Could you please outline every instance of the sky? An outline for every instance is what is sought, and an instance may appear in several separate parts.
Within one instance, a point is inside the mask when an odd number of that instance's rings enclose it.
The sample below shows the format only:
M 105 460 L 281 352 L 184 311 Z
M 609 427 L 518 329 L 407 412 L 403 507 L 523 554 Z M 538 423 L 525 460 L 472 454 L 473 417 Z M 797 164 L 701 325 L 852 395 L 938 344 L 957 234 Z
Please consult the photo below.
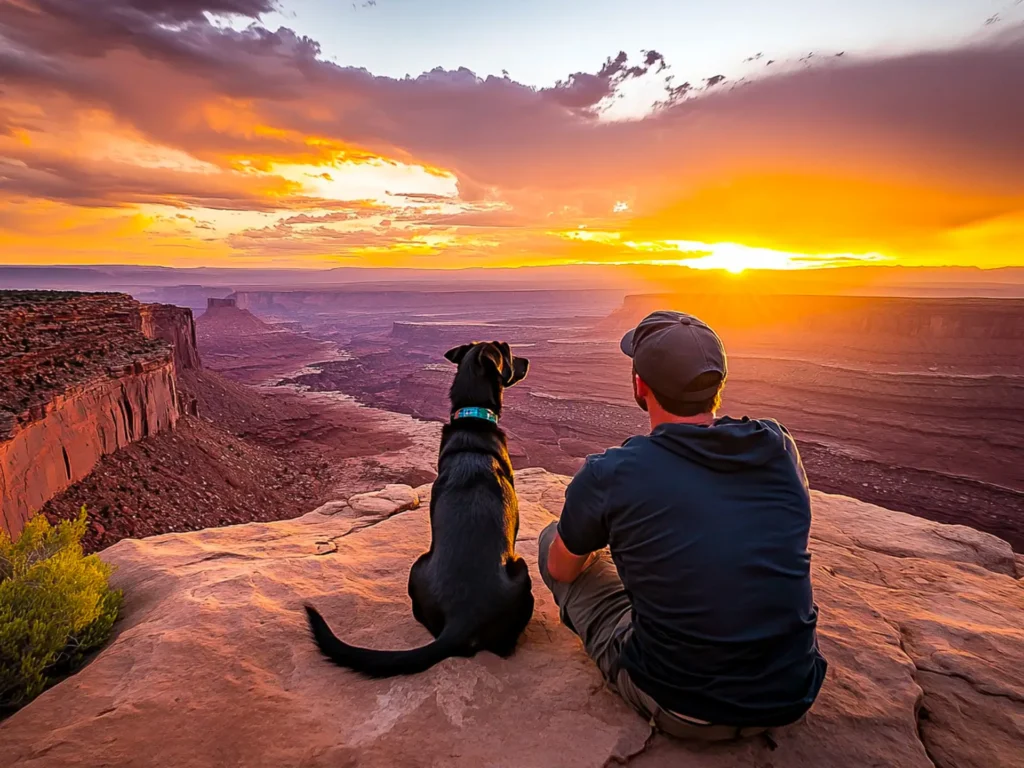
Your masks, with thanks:
M 291 267 L 380 266 L 444 268 L 582 263 L 680 264 L 737 271 L 753 267 L 786 269 L 866 264 L 1024 266 L 1024 130 L 1024 4 L 1014 0 L 871 0 L 685 1 L 525 0 L 513 3 L 443 0 L 0 0 L 0 264 L 123 263 L 181 266 Z

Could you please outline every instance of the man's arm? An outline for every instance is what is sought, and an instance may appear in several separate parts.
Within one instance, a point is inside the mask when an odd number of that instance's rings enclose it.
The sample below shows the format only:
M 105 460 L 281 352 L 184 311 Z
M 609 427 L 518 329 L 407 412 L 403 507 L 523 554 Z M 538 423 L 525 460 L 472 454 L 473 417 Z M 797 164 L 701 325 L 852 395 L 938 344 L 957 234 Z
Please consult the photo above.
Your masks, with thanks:
M 549 575 L 556 581 L 564 583 L 572 583 L 590 563 L 592 559 L 597 556 L 595 552 L 580 556 L 571 553 L 565 546 L 560 535 L 557 532 L 550 545 L 547 562 Z
M 596 455 L 589 458 L 567 487 L 565 500 L 556 535 L 549 548 L 547 570 L 555 581 L 566 583 L 574 581 L 589 564 L 599 550 L 608 545 L 608 533 L 605 513 L 607 505 L 606 493 L 598 467 L 602 456 Z

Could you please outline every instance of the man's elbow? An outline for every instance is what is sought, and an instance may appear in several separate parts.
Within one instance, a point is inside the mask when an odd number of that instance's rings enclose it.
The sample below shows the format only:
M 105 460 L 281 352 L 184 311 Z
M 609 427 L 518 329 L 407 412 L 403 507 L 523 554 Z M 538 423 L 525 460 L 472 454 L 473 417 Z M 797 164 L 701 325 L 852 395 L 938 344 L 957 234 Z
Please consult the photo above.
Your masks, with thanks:
M 571 583 L 578 577 L 582 570 L 587 558 L 576 556 L 569 552 L 561 541 L 560 537 L 556 537 L 552 542 L 548 553 L 547 564 L 548 573 L 556 582 L 565 583 Z
M 564 564 L 558 563 L 549 559 L 548 566 L 548 572 L 552 579 L 561 583 L 570 583 L 575 580 L 578 574 L 578 570 L 570 568 L 566 568 Z

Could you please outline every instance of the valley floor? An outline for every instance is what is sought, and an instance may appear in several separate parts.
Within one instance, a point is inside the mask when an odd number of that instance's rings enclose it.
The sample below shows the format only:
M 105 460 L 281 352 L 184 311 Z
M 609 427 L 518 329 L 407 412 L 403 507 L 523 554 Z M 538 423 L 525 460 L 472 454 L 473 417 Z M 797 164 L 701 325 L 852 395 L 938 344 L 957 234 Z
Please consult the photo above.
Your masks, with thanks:
M 424 469 L 383 464 L 379 457 L 410 448 L 412 439 L 372 411 L 352 402 L 310 397 L 286 389 L 264 390 L 231 381 L 212 371 L 189 371 L 181 378 L 182 389 L 196 398 L 199 416 L 183 416 L 175 430 L 144 439 L 104 458 L 87 478 L 51 500 L 42 511 L 52 520 L 74 517 L 84 505 L 90 522 L 85 541 L 87 551 L 98 551 L 120 540 L 250 522 L 286 519 L 301 515 L 330 498 L 370 490 L 390 481 L 417 485 L 432 478 Z
M 853 385 L 847 390 L 809 378 L 802 385 L 770 370 L 737 362 L 737 380 L 726 387 L 726 414 L 776 417 L 794 432 L 813 489 L 841 494 L 943 523 L 967 525 L 1003 538 L 1018 551 L 1024 551 L 1024 487 L 1019 460 L 1021 446 L 1013 444 L 1014 421 L 1000 436 L 997 413 L 989 409 L 982 392 L 969 401 L 958 393 L 943 394 L 947 401 L 905 383 L 886 393 L 876 381 L 859 383 L 872 397 L 864 398 Z M 614 373 L 628 377 L 628 367 L 621 371 L 591 352 L 585 361 L 555 354 L 539 345 L 522 352 L 533 356 L 533 372 L 522 385 L 508 392 L 502 425 L 508 433 L 515 467 L 539 466 L 556 473 L 574 474 L 587 454 L 597 452 L 647 430 L 643 413 L 631 402 L 628 387 Z M 352 345 L 352 360 L 329 362 L 295 380 L 316 390 L 347 392 L 360 402 L 426 419 L 446 420 L 448 410 L 446 392 L 451 373 L 443 364 L 434 364 L 426 350 L 401 344 L 365 340 Z M 958 396 L 962 404 L 956 419 L 931 415 Z

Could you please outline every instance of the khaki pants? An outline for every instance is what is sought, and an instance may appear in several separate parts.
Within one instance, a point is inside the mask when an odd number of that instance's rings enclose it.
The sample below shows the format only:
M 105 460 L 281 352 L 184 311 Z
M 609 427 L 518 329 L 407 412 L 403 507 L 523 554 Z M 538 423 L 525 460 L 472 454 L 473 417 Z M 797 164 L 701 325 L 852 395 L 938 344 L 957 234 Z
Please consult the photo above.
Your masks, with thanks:
M 714 724 L 664 709 L 634 684 L 627 671 L 619 666 L 621 651 L 632 631 L 631 606 L 616 569 L 607 551 L 603 551 L 571 584 L 553 581 L 547 570 L 548 549 L 557 531 L 557 523 L 552 523 L 540 533 L 538 560 L 541 576 L 559 607 L 562 622 L 580 637 L 588 654 L 596 663 L 609 686 L 657 729 L 674 737 L 718 741 L 730 740 L 763 733 L 769 729 L 756 727 L 743 728 Z

